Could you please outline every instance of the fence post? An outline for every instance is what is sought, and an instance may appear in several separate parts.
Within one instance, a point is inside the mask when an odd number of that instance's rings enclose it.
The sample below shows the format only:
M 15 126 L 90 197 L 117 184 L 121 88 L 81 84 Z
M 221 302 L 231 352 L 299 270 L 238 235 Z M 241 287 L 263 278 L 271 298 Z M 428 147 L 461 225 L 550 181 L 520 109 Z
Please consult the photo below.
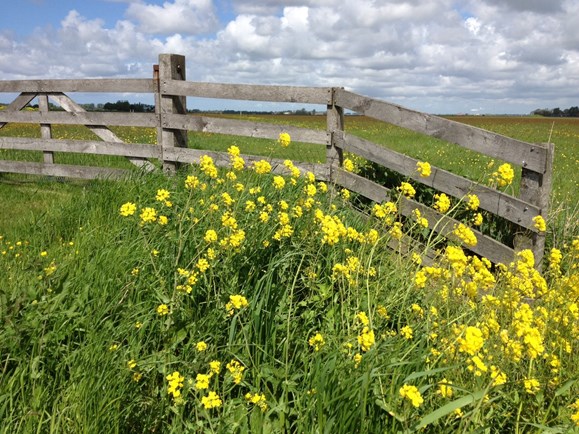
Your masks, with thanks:
M 541 210 L 541 216 L 547 220 L 552 185 L 554 150 L 554 144 L 548 142 L 547 147 L 546 167 L 544 173 L 535 172 L 527 169 L 523 165 L 520 185 L 519 198 L 534 205 L 538 206 Z M 525 249 L 529 249 L 534 253 L 536 267 L 539 267 L 544 254 L 545 242 L 545 232 L 537 233 L 528 230 L 524 230 L 515 234 L 514 243 L 515 250 L 518 251 Z
M 163 148 L 172 147 L 181 147 L 186 148 L 188 144 L 187 130 L 181 130 L 165 128 L 164 116 L 170 114 L 187 114 L 186 96 L 168 95 L 164 94 L 163 89 L 164 84 L 171 80 L 186 80 L 185 65 L 185 56 L 173 54 L 159 54 L 158 77 L 158 86 L 155 101 L 158 105 L 156 110 L 159 116 L 158 130 L 157 134 L 158 144 L 161 148 L 161 154 L 163 162 L 163 170 L 169 172 L 174 172 L 177 167 L 176 163 L 169 161 L 165 161 Z
M 41 114 L 47 114 L 49 110 L 48 98 L 48 94 L 38 94 L 39 110 Z M 40 124 L 41 138 L 44 139 L 52 139 L 51 130 L 51 124 Z M 50 164 L 54 164 L 54 153 L 49 151 L 43 151 L 43 159 L 44 163 Z
M 327 112 L 326 116 L 327 120 L 327 138 L 326 163 L 329 168 L 330 179 L 333 180 L 332 172 L 334 166 L 341 166 L 343 161 L 343 150 L 337 146 L 338 137 L 343 137 L 344 131 L 344 113 L 342 107 L 335 105 L 335 100 L 334 96 L 335 92 L 335 88 L 329 89 L 330 94 L 328 99 Z

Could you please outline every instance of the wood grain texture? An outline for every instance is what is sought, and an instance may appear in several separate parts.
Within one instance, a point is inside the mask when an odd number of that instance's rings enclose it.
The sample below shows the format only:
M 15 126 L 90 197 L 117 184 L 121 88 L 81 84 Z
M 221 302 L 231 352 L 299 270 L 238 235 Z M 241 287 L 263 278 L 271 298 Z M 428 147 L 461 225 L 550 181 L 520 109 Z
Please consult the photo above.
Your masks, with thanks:
M 215 83 L 207 83 L 186 81 L 178 81 L 160 78 L 160 83 L 161 93 L 169 95 L 182 95 L 198 97 L 238 100 L 280 102 L 302 103 L 311 104 L 328 104 L 331 97 L 331 88 L 264 85 L 237 84 Z

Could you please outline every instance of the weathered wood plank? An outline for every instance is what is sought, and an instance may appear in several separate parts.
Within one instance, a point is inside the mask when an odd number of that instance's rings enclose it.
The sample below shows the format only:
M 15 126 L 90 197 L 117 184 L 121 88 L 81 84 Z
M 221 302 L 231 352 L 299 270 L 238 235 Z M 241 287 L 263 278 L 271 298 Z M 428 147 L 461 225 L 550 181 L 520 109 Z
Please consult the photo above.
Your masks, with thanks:
M 47 113 L 49 110 L 48 97 L 45 93 L 38 96 L 39 104 L 39 111 L 42 113 Z M 52 139 L 52 130 L 50 124 L 40 124 L 41 135 L 42 139 Z M 44 162 L 48 164 L 54 163 L 54 156 L 53 152 L 44 152 L 43 157 Z
M 183 95 L 197 97 L 239 100 L 260 101 L 283 102 L 315 104 L 326 104 L 330 103 L 331 93 L 331 88 L 263 85 L 235 84 L 217 83 L 187 82 L 161 79 L 161 90 L 162 94 L 176 95 Z
M 123 113 L 101 112 L 61 112 L 53 111 L 45 113 L 28 111 L 10 112 L 3 109 L 0 113 L 0 123 L 5 122 L 33 123 L 38 124 L 56 124 L 85 125 L 89 126 L 96 125 L 126 126 L 145 127 L 155 127 L 157 123 L 157 118 L 154 114 L 142 113 Z
M 548 216 L 550 197 L 552 186 L 553 167 L 554 157 L 554 144 L 547 144 L 549 150 L 547 171 L 543 174 L 523 169 L 521 176 L 521 181 L 519 195 L 520 198 L 534 204 L 540 208 L 540 214 L 546 221 Z M 536 266 L 539 267 L 543 258 L 545 246 L 546 236 L 545 232 L 534 233 L 530 231 L 521 231 L 515 235 L 515 250 L 531 249 L 534 255 Z
M 66 165 L 52 164 L 29 162 L 0 160 L 0 172 L 50 176 L 61 177 L 66 177 L 82 179 L 117 179 L 127 175 L 130 172 L 120 169 L 116 169 L 86 166 Z
M 49 139 L 25 138 L 0 137 L 0 149 L 6 149 L 32 151 L 55 152 L 68 152 L 101 155 L 110 155 L 140 158 L 148 158 L 161 159 L 161 152 L 158 146 L 147 144 L 130 144 L 114 142 L 100 141 L 83 141 L 71 140 Z
M 73 92 L 100 92 L 123 93 L 151 93 L 156 91 L 152 79 L 131 79 L 122 78 L 118 79 L 55 79 L 33 80 L 0 80 L 0 92 L 26 92 L 37 93 L 64 92 L 68 93 Z
M 544 173 L 547 168 L 547 150 L 545 146 L 537 144 L 531 144 L 478 128 L 440 117 L 410 110 L 400 106 L 366 97 L 340 89 L 336 89 L 335 96 L 336 104 L 364 115 L 398 126 L 457 144 L 465 148 L 491 156 L 539 173 Z
M 421 177 L 416 170 L 416 164 L 419 160 L 412 158 L 369 141 L 352 135 L 338 137 L 338 146 L 349 152 L 359 155 L 368 160 L 372 161 L 421 183 L 459 199 L 464 198 L 466 194 L 476 194 L 479 198 L 481 208 L 515 223 L 532 231 L 536 231 L 532 219 L 540 213 L 540 208 L 531 203 L 479 184 L 431 165 L 432 171 L 430 176 L 426 178 Z
M 203 116 L 181 115 L 164 115 L 162 123 L 164 128 L 184 129 L 202 132 L 243 136 L 258 138 L 267 138 L 277 140 L 280 133 L 285 132 L 290 134 L 292 141 L 296 141 L 308 143 L 326 144 L 327 138 L 325 131 L 302 128 L 285 125 L 271 124 L 223 118 L 216 118 Z
M 342 107 L 335 105 L 334 100 L 334 91 L 332 88 L 332 97 L 331 102 L 327 105 L 326 120 L 327 150 L 326 148 L 326 161 L 331 167 L 336 166 L 341 166 L 343 162 L 343 151 L 338 145 L 338 139 L 344 136 L 344 111 Z
M 160 135 L 161 139 L 162 151 L 170 147 L 175 147 L 186 148 L 188 145 L 188 135 L 185 129 L 168 128 L 163 125 L 164 116 L 174 114 L 179 114 L 183 115 L 187 113 L 186 105 L 187 101 L 185 96 L 179 95 L 171 95 L 161 94 L 160 99 L 159 122 L 158 128 L 161 128 Z M 159 80 L 154 82 L 157 84 L 167 81 L 184 81 L 186 77 L 185 57 L 181 55 L 169 54 L 161 54 L 159 57 Z M 163 157 L 163 169 L 169 172 L 173 172 L 178 168 L 174 162 L 170 162 Z
M 332 172 L 332 181 L 366 197 L 376 202 L 380 203 L 387 200 L 391 200 L 391 196 L 398 195 L 388 189 L 362 177 L 345 171 L 341 169 L 334 169 Z M 442 236 L 452 238 L 452 233 L 455 225 L 459 223 L 457 220 L 442 214 L 424 205 L 410 199 L 402 198 L 399 204 L 399 210 L 402 215 L 410 217 L 414 209 L 418 209 L 424 217 L 428 219 L 430 228 Z M 476 246 L 472 247 L 465 247 L 473 252 L 487 258 L 494 263 L 508 263 L 514 259 L 514 250 L 487 236 L 478 231 L 471 228 L 478 241 Z

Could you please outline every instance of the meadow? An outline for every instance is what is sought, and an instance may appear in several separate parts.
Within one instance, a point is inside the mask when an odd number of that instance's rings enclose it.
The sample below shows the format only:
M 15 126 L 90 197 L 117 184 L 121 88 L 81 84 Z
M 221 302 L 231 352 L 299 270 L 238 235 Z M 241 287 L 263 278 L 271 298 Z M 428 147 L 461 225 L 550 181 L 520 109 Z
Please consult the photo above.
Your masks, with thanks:
M 229 152 L 230 168 L 216 168 L 209 157 L 171 177 L 135 172 L 124 181 L 66 181 L 0 174 L 0 367 L 0 433 L 56 432 L 142 432 L 265 433 L 292 432 L 560 433 L 579 432 L 579 361 L 576 357 L 579 333 L 579 250 L 577 169 L 579 125 L 575 119 L 462 117 L 458 120 L 530 142 L 554 142 L 556 146 L 554 193 L 547 225 L 548 251 L 539 272 L 529 251 L 520 252 L 512 263 L 495 266 L 449 243 L 437 263 L 423 267 L 420 250 L 406 256 L 384 247 L 389 241 L 424 229 L 420 218 L 402 223 L 395 201 L 379 207 L 369 207 L 366 217 L 353 209 L 349 192 L 332 187 L 293 167 L 291 160 L 325 161 L 324 146 L 194 133 L 189 134 L 189 146 Z M 468 177 L 486 182 L 490 160 L 445 143 L 358 116 L 347 116 L 346 131 Z M 257 116 L 250 119 L 325 129 L 325 118 L 314 116 Z M 55 161 L 130 167 L 122 158 L 55 155 Z M 114 131 L 130 143 L 154 143 L 155 131 L 125 128 Z M 7 124 L 0 135 L 39 136 L 39 128 Z M 285 158 L 291 176 L 273 176 L 267 162 L 270 157 Z M 54 137 L 89 138 L 82 128 L 60 127 L 53 130 Z M 476 210 L 466 197 L 448 211 L 470 218 Z M 0 151 L 0 157 L 41 161 L 41 154 Z M 264 156 L 260 163 L 248 167 L 239 153 Z

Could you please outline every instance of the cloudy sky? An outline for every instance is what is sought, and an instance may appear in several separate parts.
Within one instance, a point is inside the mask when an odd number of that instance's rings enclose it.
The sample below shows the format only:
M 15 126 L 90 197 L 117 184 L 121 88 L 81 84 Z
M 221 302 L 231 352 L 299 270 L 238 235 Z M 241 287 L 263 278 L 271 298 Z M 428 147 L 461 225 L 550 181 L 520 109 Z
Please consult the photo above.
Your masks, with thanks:
M 343 86 L 352 91 L 432 113 L 527 113 L 536 108 L 569 107 L 579 105 L 579 0 L 188 0 L 5 0 L 0 17 L 0 79 L 107 77 L 150 77 L 159 53 L 177 53 L 187 56 L 187 78 L 197 81 L 325 86 Z M 135 95 L 125 99 L 140 100 Z

